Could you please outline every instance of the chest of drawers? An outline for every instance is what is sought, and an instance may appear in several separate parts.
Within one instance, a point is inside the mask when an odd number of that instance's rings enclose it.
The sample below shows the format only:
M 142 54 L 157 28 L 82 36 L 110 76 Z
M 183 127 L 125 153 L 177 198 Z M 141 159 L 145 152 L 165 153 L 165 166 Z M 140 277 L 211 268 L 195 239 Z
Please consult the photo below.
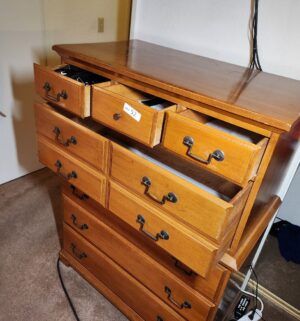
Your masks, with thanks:
M 62 65 L 50 69 L 39 65 L 34 66 L 36 91 L 45 101 L 35 105 L 39 160 L 63 178 L 64 221 L 64 241 L 60 256 L 65 263 L 71 266 L 101 292 L 131 320 L 191 320 L 213 320 L 231 272 L 239 269 L 253 248 L 280 204 L 275 191 L 283 176 L 299 131 L 300 82 L 255 71 L 139 41 L 98 44 L 62 45 L 53 46 L 62 59 Z

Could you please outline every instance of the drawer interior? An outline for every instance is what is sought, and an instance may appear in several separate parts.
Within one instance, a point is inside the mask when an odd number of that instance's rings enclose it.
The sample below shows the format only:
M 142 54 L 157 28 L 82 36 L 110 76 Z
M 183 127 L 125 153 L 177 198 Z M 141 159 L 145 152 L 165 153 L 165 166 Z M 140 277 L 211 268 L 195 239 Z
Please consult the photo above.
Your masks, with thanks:
M 68 78 L 70 78 L 79 82 L 85 85 L 85 86 L 90 85 L 97 84 L 110 81 L 106 78 L 97 74 L 87 71 L 75 66 L 69 65 L 64 65 L 59 67 L 54 68 L 54 71 L 59 74 Z
M 129 150 L 133 153 L 154 164 L 159 166 L 194 185 L 223 200 L 232 203 L 238 196 L 239 192 L 243 190 L 241 187 L 225 179 L 198 167 L 183 160 L 173 154 L 172 155 L 164 149 L 158 146 L 152 148 L 148 148 L 140 144 L 127 139 L 120 141 L 120 135 L 115 135 L 111 132 L 106 132 L 104 135 L 116 143 Z
M 264 138 L 264 137 L 256 133 L 249 131 L 245 129 L 223 121 L 203 114 L 199 112 L 190 109 L 186 109 L 177 113 L 181 116 L 185 117 L 192 120 L 206 125 L 207 126 L 228 134 L 249 143 L 255 144 L 259 144 Z
M 174 105 L 175 104 L 164 99 L 148 94 L 132 88 L 125 86 L 121 84 L 113 84 L 113 85 L 105 87 L 105 90 L 121 96 L 124 98 L 129 99 L 141 104 L 142 105 L 158 111 L 163 110 L 169 107 Z

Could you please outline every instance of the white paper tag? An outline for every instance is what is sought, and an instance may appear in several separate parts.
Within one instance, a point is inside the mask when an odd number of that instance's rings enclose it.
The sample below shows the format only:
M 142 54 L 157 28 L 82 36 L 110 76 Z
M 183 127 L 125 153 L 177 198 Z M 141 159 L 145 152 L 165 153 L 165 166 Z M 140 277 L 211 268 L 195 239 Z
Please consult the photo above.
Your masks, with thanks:
M 128 104 L 126 103 L 124 103 L 123 110 L 130 116 L 138 122 L 139 122 L 141 118 L 141 114 Z

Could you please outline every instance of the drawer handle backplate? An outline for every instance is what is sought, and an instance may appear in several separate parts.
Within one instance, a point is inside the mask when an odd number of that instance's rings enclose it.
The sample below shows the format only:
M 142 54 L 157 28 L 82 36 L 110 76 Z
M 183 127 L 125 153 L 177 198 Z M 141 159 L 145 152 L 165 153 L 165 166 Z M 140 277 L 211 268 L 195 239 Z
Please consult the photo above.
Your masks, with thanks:
M 62 177 L 66 179 L 67 180 L 74 179 L 78 178 L 78 176 L 76 172 L 75 171 L 71 171 L 70 173 L 65 174 L 61 172 L 61 170 L 63 166 L 62 162 L 59 160 L 57 160 L 55 164 L 55 165 L 57 168 L 57 174 Z
M 121 118 L 121 113 L 114 113 L 113 115 L 113 119 L 117 121 L 118 120 Z
M 43 89 L 45 90 L 45 94 L 46 98 L 50 100 L 55 102 L 59 102 L 61 98 L 66 100 L 68 97 L 67 91 L 63 90 L 55 95 L 57 96 L 50 95 L 49 91 L 50 92 L 52 88 L 50 84 L 47 82 L 44 83 Z
M 136 221 L 140 224 L 140 231 L 144 233 L 147 236 L 153 240 L 157 242 L 160 239 L 165 240 L 169 240 L 169 235 L 167 231 L 162 230 L 158 233 L 155 235 L 145 230 L 144 225 L 145 227 L 146 222 L 145 218 L 141 215 L 139 214 Z
M 60 137 L 61 133 L 61 131 L 59 127 L 55 126 L 53 130 L 53 132 L 55 135 L 55 140 L 60 144 L 66 147 L 70 146 L 70 144 L 76 145 L 77 144 L 77 140 L 76 137 L 72 136 L 65 141 Z
M 192 153 L 192 149 L 194 144 L 194 139 L 190 136 L 185 136 L 183 140 L 183 144 L 188 147 L 186 154 L 188 156 L 191 158 L 200 162 L 207 165 L 211 163 L 212 159 L 214 159 L 219 162 L 224 160 L 225 158 L 224 152 L 220 150 L 219 149 L 214 151 L 215 152 L 209 154 L 208 158 L 206 160 Z
M 77 219 L 77 217 L 73 214 L 71 214 L 71 218 L 73 225 L 77 227 L 77 228 L 81 230 L 85 230 L 88 229 L 88 225 L 84 223 L 85 224 L 78 224 Z
M 163 195 L 162 199 L 160 199 L 154 195 L 149 191 L 151 186 L 151 179 L 146 176 L 145 175 L 142 179 L 141 183 L 145 186 L 144 194 L 154 201 L 162 205 L 165 204 L 166 201 L 168 201 L 172 203 L 176 203 L 178 201 L 177 197 L 174 192 L 170 192 L 166 195 Z
M 177 308 L 182 309 L 186 308 L 187 309 L 191 309 L 192 307 L 191 303 L 187 301 L 182 302 L 184 303 L 179 304 L 172 296 L 172 292 L 170 288 L 166 286 L 165 287 L 165 292 L 168 296 L 169 301 L 174 304 Z
M 71 249 L 74 256 L 81 260 L 81 259 L 86 258 L 87 258 L 87 256 L 85 252 L 78 252 L 78 251 L 75 244 L 71 243 Z
M 88 199 L 89 197 L 88 195 L 84 193 L 80 193 L 76 187 L 74 185 L 70 185 L 71 191 L 72 189 L 72 194 L 79 199 L 82 200 Z
M 175 261 L 174 266 L 186 274 L 186 275 L 191 276 L 195 273 L 190 269 L 184 266 L 184 264 L 182 264 L 179 260 L 174 257 L 172 257 Z

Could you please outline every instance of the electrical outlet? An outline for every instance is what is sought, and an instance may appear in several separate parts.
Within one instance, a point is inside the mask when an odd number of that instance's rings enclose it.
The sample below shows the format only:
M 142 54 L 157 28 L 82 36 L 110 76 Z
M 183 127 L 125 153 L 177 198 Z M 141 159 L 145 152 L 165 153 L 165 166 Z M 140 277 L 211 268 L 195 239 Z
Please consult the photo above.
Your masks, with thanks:
M 99 17 L 98 20 L 98 32 L 100 33 L 104 32 L 104 17 Z

